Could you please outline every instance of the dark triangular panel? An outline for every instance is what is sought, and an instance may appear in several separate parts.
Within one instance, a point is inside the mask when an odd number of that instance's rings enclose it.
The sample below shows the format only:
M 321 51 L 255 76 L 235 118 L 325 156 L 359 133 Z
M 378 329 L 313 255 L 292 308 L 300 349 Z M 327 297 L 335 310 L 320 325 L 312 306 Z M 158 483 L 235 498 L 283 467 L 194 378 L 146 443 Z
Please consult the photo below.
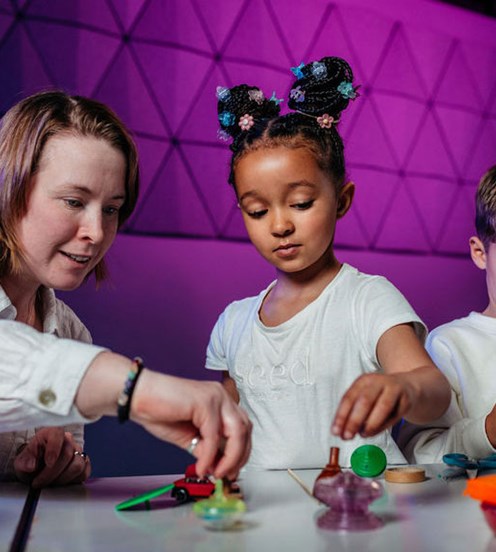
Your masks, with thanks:
M 436 102 L 440 102 L 450 105 L 467 108 L 471 108 L 482 105 L 482 98 L 477 81 L 478 81 L 478 76 L 473 67 L 471 61 L 467 61 L 472 57 L 466 55 L 459 42 L 456 42 L 452 50 L 446 67 L 443 74 L 440 75 L 440 81 L 434 94 Z
M 108 72 L 104 75 L 95 92 L 98 99 L 112 106 L 131 128 L 135 131 L 158 136 L 168 136 L 167 123 L 161 110 L 150 92 L 149 83 L 145 81 L 130 52 L 128 47 L 124 46 L 108 68 Z
M 101 29 L 109 33 L 117 33 L 119 30 L 112 12 L 104 0 L 84 0 L 84 2 L 61 0 L 38 1 L 31 1 L 26 4 L 26 16 L 30 18 L 37 16 L 47 20 L 51 20 L 63 24 L 67 24 L 68 28 L 76 29 L 85 27 L 96 29 Z
M 154 41 L 168 45 L 176 45 L 197 51 L 203 50 L 211 53 L 211 47 L 195 9 L 195 4 L 190 0 L 156 0 L 152 0 L 146 5 L 146 9 L 141 15 L 134 27 L 132 33 L 133 38 L 149 41 Z
M 398 161 L 394 156 L 394 152 L 388 136 L 385 133 L 380 116 L 374 103 L 372 96 L 360 98 L 353 107 L 357 112 L 354 116 L 350 131 L 342 134 L 346 137 L 347 154 L 353 161 L 353 163 L 362 165 L 384 167 L 396 170 L 399 166 Z M 349 113 L 345 113 L 342 117 L 347 117 Z
M 165 47 L 143 44 L 134 44 L 134 50 L 146 77 L 147 82 L 152 91 L 155 98 L 160 99 L 159 107 L 165 115 L 174 135 L 180 132 L 180 124 L 192 107 L 192 103 L 197 94 L 204 76 L 211 66 L 211 62 L 208 58 L 182 50 L 176 50 Z M 199 121 L 200 125 L 204 121 Z
M 143 9 L 147 4 L 149 0 L 126 0 L 126 2 L 122 2 L 122 0 L 107 0 L 113 7 L 113 13 L 118 19 L 126 33 L 132 28 Z
M 62 88 L 87 96 L 91 96 L 97 83 L 107 69 L 108 65 L 120 46 L 120 39 L 82 29 L 75 33 L 72 28 L 61 25 L 41 22 L 32 22 L 27 21 L 26 25 L 29 30 L 31 39 L 57 85 Z
M 447 140 L 435 117 L 431 111 L 427 111 L 420 122 L 418 132 L 410 154 L 406 164 L 407 170 L 412 173 L 420 173 L 424 174 L 457 177 L 456 169 L 454 162 L 447 147 Z
M 196 188 L 177 148 L 173 149 L 152 183 L 133 221 L 133 228 L 138 231 L 156 234 L 166 234 L 211 237 L 215 237 L 218 232 L 214 221 L 210 218 L 210 214 Z
M 398 182 L 396 193 L 391 202 L 380 232 L 376 239 L 375 246 L 379 249 L 386 249 L 409 252 L 418 251 L 430 251 L 431 247 L 425 227 L 416 207 L 412 202 L 404 181 Z
M 467 186 L 457 188 L 457 193 L 449 211 L 444 221 L 444 224 L 438 240 L 438 252 L 445 253 L 455 253 L 469 257 L 469 237 L 475 234 L 474 224 L 475 204 L 474 200 L 475 194 L 475 188 Z
M 427 95 L 427 91 L 424 83 L 422 82 L 412 50 L 412 46 L 405 35 L 403 25 L 398 24 L 391 35 L 373 79 L 373 83 L 374 88 L 400 93 L 407 96 L 424 99 Z
M 398 175 L 372 169 L 365 169 L 348 165 L 348 171 L 350 180 L 354 182 L 356 187 L 355 196 L 352 209 L 359 218 L 368 242 L 371 247 L 374 243 L 377 235 L 380 232 L 382 223 L 390 209 L 390 203 L 396 192 L 398 184 Z

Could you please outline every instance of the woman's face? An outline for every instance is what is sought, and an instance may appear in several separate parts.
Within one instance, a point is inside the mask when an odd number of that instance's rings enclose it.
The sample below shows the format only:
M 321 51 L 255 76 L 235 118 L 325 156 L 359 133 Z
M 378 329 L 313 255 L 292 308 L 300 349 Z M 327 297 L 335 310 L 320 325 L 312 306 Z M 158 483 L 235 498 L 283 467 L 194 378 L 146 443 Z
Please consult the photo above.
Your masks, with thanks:
M 25 216 L 20 220 L 17 231 L 22 252 L 22 265 L 20 277 L 27 284 L 37 287 L 41 285 L 61 290 L 71 290 L 77 288 L 100 261 L 114 240 L 118 226 L 118 213 L 125 200 L 126 161 L 123 154 L 102 139 L 67 134 L 54 136 L 48 140 L 41 156 L 38 172 L 33 176 L 32 187 Z

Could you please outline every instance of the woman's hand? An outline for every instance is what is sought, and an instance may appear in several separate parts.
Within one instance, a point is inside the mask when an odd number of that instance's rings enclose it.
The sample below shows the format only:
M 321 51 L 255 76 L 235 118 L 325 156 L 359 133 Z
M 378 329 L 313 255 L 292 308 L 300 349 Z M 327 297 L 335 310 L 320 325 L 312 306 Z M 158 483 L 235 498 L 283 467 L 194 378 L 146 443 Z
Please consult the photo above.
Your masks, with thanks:
M 89 477 L 91 470 L 89 458 L 83 454 L 80 446 L 75 443 L 71 433 L 65 432 L 63 428 L 47 427 L 37 431 L 35 435 L 19 452 L 14 462 L 14 468 L 18 479 L 37 488 L 45 487 L 51 485 L 63 485 L 83 482 Z
M 234 402 L 220 383 L 188 380 L 144 370 L 136 386 L 131 405 L 131 418 L 157 437 L 168 441 L 187 449 L 194 437 L 199 436 L 200 440 L 193 453 L 198 459 L 196 470 L 200 477 L 209 472 L 218 478 L 226 476 L 233 481 L 248 459 L 251 448 L 251 424 L 246 413 Z

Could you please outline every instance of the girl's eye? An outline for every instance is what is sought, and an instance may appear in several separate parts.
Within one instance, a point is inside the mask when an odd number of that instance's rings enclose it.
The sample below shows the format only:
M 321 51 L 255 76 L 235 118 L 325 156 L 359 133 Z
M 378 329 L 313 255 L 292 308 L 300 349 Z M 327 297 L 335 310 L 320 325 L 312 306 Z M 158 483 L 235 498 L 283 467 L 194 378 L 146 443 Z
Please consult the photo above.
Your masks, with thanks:
M 294 207 L 299 210 L 305 210 L 311 208 L 314 202 L 313 198 L 312 200 L 307 201 L 294 204 L 293 207 Z
M 267 209 L 263 209 L 265 210 L 251 211 L 252 212 L 247 211 L 248 216 L 252 217 L 250 218 L 258 219 L 262 217 L 266 214 L 268 210 Z

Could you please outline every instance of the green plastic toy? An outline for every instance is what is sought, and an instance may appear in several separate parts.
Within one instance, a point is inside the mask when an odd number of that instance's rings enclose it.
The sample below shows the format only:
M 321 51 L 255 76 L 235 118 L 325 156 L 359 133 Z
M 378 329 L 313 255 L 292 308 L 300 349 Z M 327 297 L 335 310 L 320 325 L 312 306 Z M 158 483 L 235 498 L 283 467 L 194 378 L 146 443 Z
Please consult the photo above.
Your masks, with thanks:
M 241 499 L 228 497 L 224 494 L 223 481 L 219 478 L 215 484 L 215 490 L 213 494 L 210 498 L 196 502 L 193 507 L 194 512 L 204 523 L 207 528 L 218 530 L 223 530 L 232 528 L 240 522 L 246 509 L 246 505 Z
M 352 470 L 355 474 L 361 477 L 366 477 L 373 478 L 382 474 L 386 467 L 387 463 L 386 455 L 382 449 L 375 445 L 363 445 L 359 447 L 352 453 L 350 461 Z

